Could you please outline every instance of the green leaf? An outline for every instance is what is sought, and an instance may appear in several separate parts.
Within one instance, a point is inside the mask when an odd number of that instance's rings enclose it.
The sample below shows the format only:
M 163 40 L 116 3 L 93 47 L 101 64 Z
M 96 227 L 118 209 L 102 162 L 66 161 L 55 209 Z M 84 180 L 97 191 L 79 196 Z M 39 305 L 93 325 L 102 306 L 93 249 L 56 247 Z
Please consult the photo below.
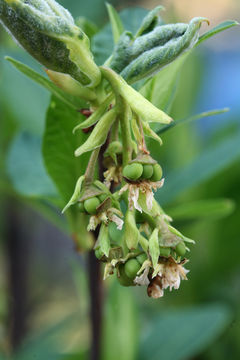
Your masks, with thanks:
M 44 167 L 41 154 L 41 140 L 39 137 L 25 133 L 19 133 L 14 139 L 9 151 L 7 158 L 7 173 L 15 190 L 20 194 L 24 196 L 38 198 L 56 198 L 57 194 L 55 187 L 48 176 Z
M 159 130 L 156 132 L 159 134 L 161 134 L 168 130 L 177 126 L 201 119 L 207 117 L 213 116 L 225 113 L 229 111 L 231 109 L 227 108 L 222 108 L 224 109 L 218 109 L 200 113 L 201 114 L 194 115 L 190 117 L 179 120 L 177 120 L 168 125 L 164 126 Z
M 158 261 L 160 253 L 158 237 L 158 230 L 156 227 L 152 233 L 149 239 L 149 252 L 152 260 L 153 268 L 155 269 L 158 263 Z
M 105 360 L 135 360 L 137 351 L 139 327 L 138 328 L 137 313 L 137 305 L 129 288 L 125 288 L 121 286 L 115 281 L 111 283 L 108 295 L 104 314 L 103 331 L 102 356 L 101 358 Z
M 124 222 L 124 235 L 127 246 L 130 250 L 137 249 L 140 237 L 140 233 L 136 225 L 135 217 L 134 212 L 128 209 L 126 212 Z
M 26 65 L 10 57 L 5 57 L 6 61 L 7 60 L 21 72 L 27 76 L 31 79 L 45 88 L 49 91 L 55 96 L 63 102 L 74 109 L 83 107 L 84 103 L 83 101 L 74 96 L 67 94 L 62 90 L 60 89 L 45 77 L 41 75 Z
M 212 29 L 200 36 L 200 37 L 196 45 L 197 46 L 202 42 L 215 35 L 218 33 L 230 28 L 234 26 L 238 25 L 240 24 L 236 21 L 232 20 L 228 20 L 221 23 Z
M 113 35 L 114 43 L 117 43 L 120 37 L 124 30 L 124 28 L 121 20 L 117 12 L 111 4 L 107 3 L 106 4 L 108 13 L 110 20 Z
M 74 157 L 74 151 L 77 146 L 85 141 L 87 137 L 84 133 L 79 132 L 77 136 L 72 134 L 72 130 L 80 120 L 82 120 L 83 116 L 61 102 L 57 98 L 53 97 L 48 110 L 46 120 L 46 126 L 43 141 L 43 154 L 45 165 L 49 174 L 57 187 L 64 203 L 68 202 L 72 195 L 78 178 L 84 173 L 89 158 L 85 156 L 80 160 Z
M 90 47 L 89 40 L 82 30 L 76 26 L 70 13 L 59 4 L 53 0 L 44 1 L 44 0 L 33 1 L 29 3 L 18 0 L 1 0 L 0 19 L 16 40 L 35 58 L 49 69 L 59 72 L 69 74 L 84 85 L 97 86 L 100 80 L 100 73 L 92 58 Z
M 202 219 L 211 221 L 214 219 L 219 219 L 226 216 L 230 215 L 234 211 L 235 207 L 235 202 L 229 199 L 209 199 L 207 200 L 201 200 L 189 203 L 180 204 L 174 207 L 167 210 L 167 213 L 175 220 L 183 220 Z
M 87 140 L 79 147 L 75 151 L 75 156 L 79 156 L 85 153 L 93 150 L 103 145 L 107 138 L 108 133 L 116 117 L 116 109 L 114 108 L 109 111 L 103 115 L 103 117 L 99 120 L 97 124 L 94 128 Z
M 230 323 L 232 316 L 230 309 L 227 306 L 218 304 L 210 304 L 212 305 L 188 308 L 181 310 L 166 310 L 160 315 L 154 318 L 148 326 L 144 328 L 143 337 L 140 348 L 139 355 L 139 360 L 148 360 L 146 359 L 157 360 L 161 359 L 168 360 L 183 360 L 193 358 L 208 347 L 212 343 L 216 340 L 223 331 Z
M 152 30 L 159 22 L 159 20 L 160 20 L 158 15 L 161 10 L 164 10 L 164 7 L 160 5 L 159 5 L 149 12 L 144 18 L 135 36 L 135 38 L 136 38 Z
M 109 255 L 109 251 L 111 247 L 110 246 L 110 239 L 108 233 L 108 226 L 107 226 L 104 224 L 101 225 L 98 241 L 101 250 L 106 256 L 107 258 Z
M 182 168 L 175 171 L 168 175 L 167 179 L 164 186 L 156 195 L 156 199 L 162 203 L 168 203 L 173 200 L 184 191 L 189 189 L 209 179 L 227 167 L 235 161 L 240 158 L 240 149 L 239 145 L 240 141 L 240 131 L 234 135 L 218 144 L 210 147 L 201 153 L 203 154 L 196 158 L 191 163 Z

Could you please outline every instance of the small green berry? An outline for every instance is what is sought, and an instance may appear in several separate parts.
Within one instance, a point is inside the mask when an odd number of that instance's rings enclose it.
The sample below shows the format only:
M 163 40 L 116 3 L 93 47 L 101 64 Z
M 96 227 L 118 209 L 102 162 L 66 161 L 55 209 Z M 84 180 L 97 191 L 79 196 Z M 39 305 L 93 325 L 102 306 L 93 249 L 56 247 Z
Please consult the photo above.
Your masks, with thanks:
M 98 196 L 98 197 L 101 203 L 109 196 L 105 193 L 102 194 Z
M 83 202 L 79 202 L 78 204 L 78 208 L 80 212 L 84 212 L 85 214 L 85 210 Z
M 148 258 L 146 253 L 144 253 L 139 255 L 136 257 L 137 261 L 140 263 L 141 266 L 144 262 L 144 260 L 145 262 Z
M 123 176 L 130 180 L 136 180 L 141 177 L 143 170 L 143 166 L 141 164 L 137 163 L 133 163 L 125 166 L 123 170 Z
M 155 164 L 153 167 L 153 174 L 151 178 L 151 181 L 160 181 L 162 177 L 162 169 L 160 165 L 159 164 Z
M 141 267 L 139 263 L 136 259 L 129 259 L 125 264 L 124 269 L 126 274 L 130 279 L 134 279 L 136 277 L 137 273 L 140 269 Z
M 182 242 L 178 243 L 175 249 L 176 253 L 180 256 L 184 256 L 186 252 L 186 247 L 184 243 L 185 242 Z
M 152 177 L 153 173 L 153 166 L 149 164 L 145 164 L 144 166 L 143 164 L 143 169 L 142 178 L 145 179 L 150 179 Z
M 124 264 L 123 264 L 119 266 L 119 269 L 120 277 L 117 277 L 117 278 L 119 282 L 122 286 L 132 286 L 134 285 L 132 279 L 128 278 L 128 277 L 125 272 L 124 269 Z
M 160 256 L 167 257 L 169 257 L 171 250 L 169 247 L 160 247 Z
M 90 214 L 96 214 L 96 208 L 100 205 L 100 201 L 97 197 L 93 197 L 91 198 L 90 198 L 84 201 L 84 207 L 86 211 Z

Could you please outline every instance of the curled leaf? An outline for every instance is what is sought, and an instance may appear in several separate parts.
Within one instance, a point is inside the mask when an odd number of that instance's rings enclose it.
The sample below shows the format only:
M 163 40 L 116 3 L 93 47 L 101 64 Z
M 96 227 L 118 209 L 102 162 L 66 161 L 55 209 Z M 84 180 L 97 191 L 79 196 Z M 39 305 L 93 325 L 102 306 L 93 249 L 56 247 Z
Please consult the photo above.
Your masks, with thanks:
M 85 178 L 83 174 L 82 176 L 80 176 L 77 182 L 75 187 L 74 192 L 71 198 L 67 204 L 62 211 L 63 214 L 70 206 L 74 204 L 79 200 L 82 187 L 83 182 Z

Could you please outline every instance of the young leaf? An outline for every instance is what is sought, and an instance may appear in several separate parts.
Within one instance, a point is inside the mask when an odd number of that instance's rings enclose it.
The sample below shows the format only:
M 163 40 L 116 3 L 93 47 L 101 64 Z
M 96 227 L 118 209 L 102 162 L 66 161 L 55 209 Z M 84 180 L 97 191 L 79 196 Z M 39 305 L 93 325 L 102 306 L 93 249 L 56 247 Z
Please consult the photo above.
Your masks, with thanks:
M 124 30 L 124 28 L 121 20 L 117 12 L 111 4 L 107 3 L 106 2 L 107 9 L 111 24 L 112 30 L 113 35 L 114 43 L 117 43 L 120 37 Z
M 102 118 L 100 119 L 88 138 L 80 147 L 75 150 L 75 156 L 79 156 L 86 152 L 92 151 L 93 150 L 103 145 L 107 138 L 108 133 L 116 117 L 116 111 L 115 107 L 104 114 Z
M 62 90 L 60 89 L 54 84 L 45 77 L 39 74 L 35 71 L 26 65 L 10 57 L 6 57 L 5 59 L 7 60 L 21 72 L 37 83 L 44 87 L 60 100 L 69 106 L 70 106 L 75 109 L 83 107 L 84 105 L 83 101 L 74 96 L 67 94 Z
M 62 211 L 63 214 L 70 206 L 74 204 L 79 200 L 82 187 L 82 186 L 84 179 L 84 175 L 80 176 L 76 184 L 73 194 L 71 198 L 67 204 Z
M 221 23 L 212 29 L 200 36 L 198 42 L 196 43 L 196 47 L 197 46 L 202 42 L 215 35 L 218 33 L 230 28 L 234 26 L 238 25 L 240 24 L 236 21 L 232 20 L 228 20 Z
M 149 239 L 149 252 L 152 260 L 153 268 L 154 268 L 157 266 L 160 253 L 158 237 L 158 230 L 156 227 L 152 233 Z
M 172 208 L 169 208 L 167 212 L 174 220 L 186 220 L 201 219 L 213 221 L 211 220 L 215 219 L 219 219 L 226 216 L 230 215 L 235 209 L 235 204 L 233 200 L 227 199 L 210 199 L 206 200 L 201 200 L 189 203 L 180 204 Z
M 135 36 L 135 38 L 147 33 L 147 32 L 152 31 L 159 21 L 159 18 L 158 13 L 162 10 L 164 10 L 164 7 L 160 5 L 159 5 L 149 12 L 144 18 Z
M 217 115 L 222 114 L 229 111 L 231 109 L 227 108 L 223 108 L 223 109 L 212 110 L 210 111 L 199 113 L 201 114 L 194 115 L 190 117 L 179 120 L 176 120 L 175 122 L 168 125 L 164 126 L 159 130 L 156 132 L 159 134 L 161 134 L 170 129 L 179 125 L 180 125 L 194 121 L 207 117 L 213 116 Z

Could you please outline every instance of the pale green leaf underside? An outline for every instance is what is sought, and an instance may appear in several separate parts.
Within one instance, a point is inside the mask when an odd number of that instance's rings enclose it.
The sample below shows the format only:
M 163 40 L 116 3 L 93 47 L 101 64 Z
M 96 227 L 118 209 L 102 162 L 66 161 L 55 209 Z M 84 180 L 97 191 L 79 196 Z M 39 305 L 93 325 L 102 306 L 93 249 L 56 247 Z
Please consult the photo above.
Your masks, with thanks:
M 197 46 L 202 42 L 215 35 L 234 26 L 238 25 L 240 24 L 236 21 L 232 20 L 227 20 L 217 25 L 217 26 L 210 30 L 205 33 L 201 36 L 200 37 L 196 45 Z

